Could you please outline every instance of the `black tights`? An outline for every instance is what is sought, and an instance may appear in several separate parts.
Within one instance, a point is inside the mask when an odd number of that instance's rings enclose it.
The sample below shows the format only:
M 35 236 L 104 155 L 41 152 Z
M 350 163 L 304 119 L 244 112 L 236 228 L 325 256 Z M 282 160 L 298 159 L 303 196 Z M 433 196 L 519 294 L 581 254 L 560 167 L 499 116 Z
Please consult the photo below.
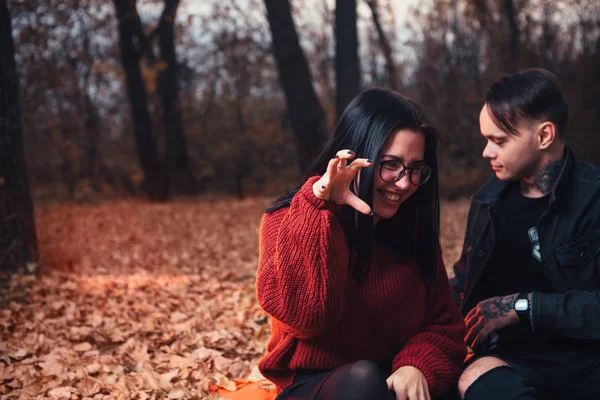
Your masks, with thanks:
M 295 382 L 281 393 L 276 400 L 335 400 L 339 399 L 350 400 L 368 399 L 379 400 L 395 400 L 395 396 L 389 390 L 386 383 L 387 376 L 383 372 L 378 365 L 370 361 L 362 360 L 350 364 L 344 365 L 328 372 L 302 372 L 297 375 Z
M 395 400 L 396 398 L 393 392 L 389 391 L 386 380 L 389 375 L 373 361 L 362 360 L 353 363 L 341 366 L 331 371 L 320 372 L 316 371 L 306 371 L 298 373 L 293 384 L 284 390 L 275 400 L 361 400 L 365 399 L 380 400 Z M 453 395 L 443 399 L 456 399 Z

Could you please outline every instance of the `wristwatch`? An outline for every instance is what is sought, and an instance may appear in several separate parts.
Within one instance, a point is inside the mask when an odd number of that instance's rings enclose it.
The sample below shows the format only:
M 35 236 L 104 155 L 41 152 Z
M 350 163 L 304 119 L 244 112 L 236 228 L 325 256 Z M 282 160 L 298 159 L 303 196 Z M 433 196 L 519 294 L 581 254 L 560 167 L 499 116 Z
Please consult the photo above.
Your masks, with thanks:
M 514 304 L 514 309 L 521 321 L 530 321 L 530 309 L 531 305 L 528 297 L 528 293 L 524 292 L 519 292 Z

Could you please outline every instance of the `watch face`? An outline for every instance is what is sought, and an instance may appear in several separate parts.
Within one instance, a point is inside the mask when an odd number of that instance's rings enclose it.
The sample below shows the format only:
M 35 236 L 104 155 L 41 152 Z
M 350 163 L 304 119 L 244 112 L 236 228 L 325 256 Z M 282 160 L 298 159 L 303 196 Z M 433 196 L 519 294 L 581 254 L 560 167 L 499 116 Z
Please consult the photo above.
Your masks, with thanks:
M 517 311 L 527 311 L 528 309 L 528 300 L 526 299 L 520 299 L 515 302 L 514 309 Z

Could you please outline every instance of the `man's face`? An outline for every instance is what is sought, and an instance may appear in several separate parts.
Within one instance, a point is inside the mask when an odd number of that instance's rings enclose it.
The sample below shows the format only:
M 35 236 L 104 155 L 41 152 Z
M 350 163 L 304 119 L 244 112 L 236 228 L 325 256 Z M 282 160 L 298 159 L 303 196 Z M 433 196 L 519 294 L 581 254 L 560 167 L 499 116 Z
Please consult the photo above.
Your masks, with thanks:
M 488 159 L 498 179 L 505 181 L 519 180 L 530 177 L 534 175 L 540 161 L 540 152 L 536 142 L 536 138 L 535 131 L 527 127 L 526 124 L 519 126 L 519 135 L 510 135 L 499 128 L 493 121 L 489 113 L 487 104 L 483 106 L 480 115 L 480 126 L 481 134 L 486 138 L 487 142 L 482 154 L 484 158 Z

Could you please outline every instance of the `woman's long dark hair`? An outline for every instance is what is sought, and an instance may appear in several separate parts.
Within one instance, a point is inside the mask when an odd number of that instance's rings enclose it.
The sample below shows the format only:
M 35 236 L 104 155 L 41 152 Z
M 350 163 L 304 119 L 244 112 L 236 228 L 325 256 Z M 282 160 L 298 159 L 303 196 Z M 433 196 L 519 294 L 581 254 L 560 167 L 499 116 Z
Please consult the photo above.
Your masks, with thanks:
M 340 149 L 348 149 L 356 151 L 357 157 L 378 160 L 380 151 L 391 134 L 401 129 L 409 129 L 424 134 L 426 141 L 424 156 L 426 164 L 432 168 L 432 174 L 429 180 L 401 205 L 395 215 L 389 219 L 381 219 L 375 227 L 373 223 L 373 217 L 358 212 L 349 206 L 344 206 L 338 217 L 343 228 L 351 257 L 349 268 L 354 278 L 360 283 L 366 279 L 370 267 L 374 243 L 381 245 L 391 251 L 398 263 L 411 258 L 418 262 L 423 279 L 430 283 L 435 281 L 437 264 L 441 255 L 438 247 L 439 239 L 439 205 L 437 151 L 438 133 L 427 121 L 419 104 L 393 91 L 382 89 L 370 89 L 357 96 L 348 106 L 340 118 L 333 134 L 327 142 L 306 178 L 324 174 L 330 161 Z M 370 168 L 362 168 L 359 174 L 358 196 L 373 208 L 373 183 L 377 166 Z M 300 186 L 277 199 L 265 212 L 270 213 L 289 205 Z M 352 182 L 351 189 L 355 186 Z

